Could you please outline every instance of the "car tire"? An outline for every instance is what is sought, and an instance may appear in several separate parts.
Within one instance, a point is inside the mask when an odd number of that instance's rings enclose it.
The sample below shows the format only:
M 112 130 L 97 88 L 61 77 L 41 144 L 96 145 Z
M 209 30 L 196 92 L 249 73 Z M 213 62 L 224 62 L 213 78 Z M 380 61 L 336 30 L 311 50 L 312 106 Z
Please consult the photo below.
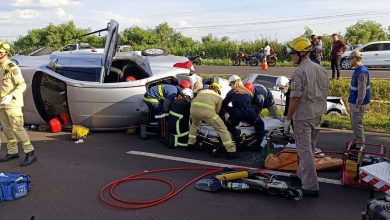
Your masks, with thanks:
M 142 56 L 158 56 L 165 55 L 167 54 L 165 50 L 161 48 L 148 48 L 141 51 L 141 53 Z
M 341 59 L 340 64 L 341 69 L 347 70 L 351 69 L 351 64 L 350 66 L 349 59 L 346 57 L 345 57 Z
M 339 110 L 335 109 L 332 109 L 328 111 L 327 114 L 327 115 L 340 116 L 341 116 L 341 112 Z

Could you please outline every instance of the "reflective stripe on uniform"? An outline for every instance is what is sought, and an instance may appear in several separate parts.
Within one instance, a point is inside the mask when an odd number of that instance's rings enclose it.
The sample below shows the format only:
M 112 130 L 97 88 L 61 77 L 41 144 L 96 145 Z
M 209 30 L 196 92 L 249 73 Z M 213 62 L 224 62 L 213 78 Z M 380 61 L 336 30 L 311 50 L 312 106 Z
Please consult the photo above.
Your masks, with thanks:
M 351 90 L 357 91 L 359 89 L 356 87 L 350 87 Z M 366 89 L 370 89 L 370 86 L 367 86 Z
M 215 107 L 212 105 L 206 103 L 198 102 L 195 101 L 190 104 L 197 107 L 203 107 L 213 110 L 215 110 Z
M 196 138 L 196 135 L 189 134 L 189 138 Z
M 157 99 L 153 98 L 148 98 L 144 97 L 143 100 L 147 102 L 154 103 L 158 103 L 159 101 Z
M 174 116 L 179 118 L 180 119 L 184 118 L 183 117 L 183 115 L 172 111 L 169 111 L 169 115 L 170 114 Z
M 223 145 L 226 146 L 233 144 L 232 140 L 227 141 L 223 142 Z
M 180 121 L 183 117 L 183 115 L 172 111 L 171 111 L 168 113 L 178 118 L 178 120 L 176 120 L 176 131 L 177 135 L 181 135 L 180 128 Z
M 163 99 L 164 99 L 164 97 L 162 85 L 158 85 L 158 89 L 160 97 Z
M 214 120 L 218 118 L 220 116 L 216 114 L 216 115 L 211 118 Z

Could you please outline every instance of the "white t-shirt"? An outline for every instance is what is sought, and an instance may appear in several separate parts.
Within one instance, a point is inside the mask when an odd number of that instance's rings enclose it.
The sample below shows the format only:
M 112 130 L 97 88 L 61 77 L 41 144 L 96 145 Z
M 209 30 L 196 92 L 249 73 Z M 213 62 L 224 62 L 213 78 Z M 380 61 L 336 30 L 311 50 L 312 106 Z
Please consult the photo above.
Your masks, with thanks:
M 264 54 L 267 56 L 271 54 L 270 52 L 271 48 L 268 44 L 267 46 L 264 47 Z

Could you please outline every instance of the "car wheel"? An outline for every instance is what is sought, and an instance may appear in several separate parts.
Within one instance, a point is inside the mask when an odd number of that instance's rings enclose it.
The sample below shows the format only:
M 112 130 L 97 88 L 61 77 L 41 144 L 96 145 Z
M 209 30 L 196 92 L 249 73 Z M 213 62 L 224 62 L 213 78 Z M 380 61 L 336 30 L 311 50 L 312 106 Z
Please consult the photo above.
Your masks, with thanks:
M 144 49 L 141 53 L 142 56 L 155 56 L 166 55 L 166 51 L 164 49 L 158 48 L 147 48 L 149 49 Z
M 337 116 L 341 116 L 341 112 L 338 110 L 332 109 L 334 110 L 330 110 L 326 113 L 329 115 Z
M 341 70 L 342 69 L 347 70 L 351 68 L 351 66 L 349 62 L 349 59 L 345 57 L 344 59 L 343 57 L 340 63 Z

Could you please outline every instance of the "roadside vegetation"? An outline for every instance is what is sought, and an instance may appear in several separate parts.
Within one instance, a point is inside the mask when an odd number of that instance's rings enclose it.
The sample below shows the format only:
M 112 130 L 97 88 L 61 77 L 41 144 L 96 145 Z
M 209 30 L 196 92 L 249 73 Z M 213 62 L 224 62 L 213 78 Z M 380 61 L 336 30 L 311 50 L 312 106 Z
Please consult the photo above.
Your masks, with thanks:
M 203 63 L 207 65 L 232 65 L 231 61 L 236 55 L 240 48 L 243 48 L 245 53 L 250 54 L 257 52 L 264 47 L 266 40 L 273 47 L 278 58 L 279 66 L 291 66 L 288 55 L 286 51 L 286 42 L 279 42 L 276 38 L 272 39 L 263 37 L 252 41 L 239 41 L 233 40 L 226 36 L 218 38 L 210 34 L 202 37 L 200 41 L 195 40 L 176 31 L 166 23 L 162 23 L 154 28 L 144 29 L 137 26 L 127 27 L 120 34 L 120 45 L 129 45 L 135 50 L 142 50 L 148 48 L 163 48 L 171 54 L 179 55 L 200 54 L 200 52 L 205 52 L 204 61 Z M 8 42 L 12 44 L 13 54 L 27 54 L 43 46 L 49 47 L 53 50 L 57 50 L 65 45 L 75 43 L 88 43 L 96 48 L 103 48 L 106 36 L 91 35 L 83 37 L 79 37 L 91 31 L 90 29 L 85 29 L 79 28 L 72 22 L 57 25 L 51 24 L 44 28 L 29 30 L 27 35 L 23 36 L 19 36 L 15 42 Z M 390 40 L 390 32 L 380 24 L 369 20 L 367 21 L 360 21 L 346 28 L 345 35 L 341 36 L 345 42 L 350 42 L 352 46 L 359 39 L 363 44 L 369 42 L 379 40 Z M 323 36 L 324 60 L 325 67 L 329 59 L 332 33 Z M 316 34 L 307 26 L 302 32 L 302 36 L 308 37 L 312 34 Z M 292 39 L 298 36 L 291 36 Z
M 372 100 L 365 115 L 364 123 L 364 127 L 365 131 L 370 131 L 379 132 L 390 133 L 390 84 L 388 80 L 380 80 L 372 79 L 371 82 L 371 96 Z M 329 84 L 329 96 L 341 96 L 349 112 L 348 97 L 349 91 L 350 79 L 342 79 L 340 80 L 331 80 Z M 330 122 L 330 128 L 343 129 L 351 129 L 350 124 L 350 120 L 349 116 L 325 115 L 322 119 Z M 200 74 L 204 78 L 210 78 L 216 76 L 209 74 Z M 268 110 L 262 110 L 262 116 L 268 116 Z M 218 75 L 218 77 L 229 79 L 227 78 L 231 75 Z M 279 115 L 282 115 L 283 111 L 279 110 Z M 245 77 L 245 75 L 241 75 L 241 77 Z

